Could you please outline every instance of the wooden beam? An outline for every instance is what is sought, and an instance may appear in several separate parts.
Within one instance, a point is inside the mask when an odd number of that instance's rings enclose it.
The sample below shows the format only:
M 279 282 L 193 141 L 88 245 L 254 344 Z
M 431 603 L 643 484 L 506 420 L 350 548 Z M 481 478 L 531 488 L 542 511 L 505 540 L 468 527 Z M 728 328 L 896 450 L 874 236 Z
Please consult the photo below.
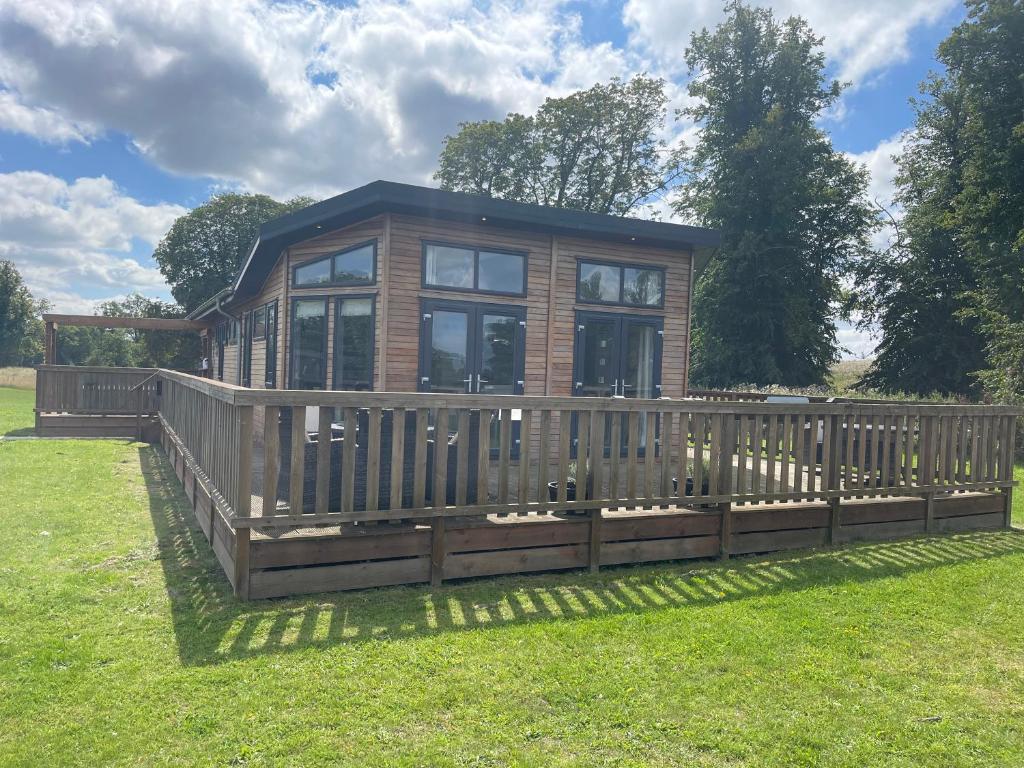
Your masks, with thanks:
M 124 328 L 140 330 L 199 331 L 209 328 L 213 323 L 200 321 L 172 318 L 111 317 L 95 315 L 78 315 L 44 314 L 43 319 L 49 328 L 54 324 L 60 325 L 84 327 L 117 328 Z

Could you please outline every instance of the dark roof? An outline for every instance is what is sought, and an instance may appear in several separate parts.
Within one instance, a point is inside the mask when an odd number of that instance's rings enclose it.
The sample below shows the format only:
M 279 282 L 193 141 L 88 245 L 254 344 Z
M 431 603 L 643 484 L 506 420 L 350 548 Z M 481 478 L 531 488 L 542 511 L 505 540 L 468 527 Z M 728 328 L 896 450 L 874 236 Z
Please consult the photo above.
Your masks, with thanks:
M 384 181 L 376 181 L 263 224 L 246 260 L 233 285 L 237 299 L 246 298 L 259 291 L 284 248 L 297 243 L 385 212 L 401 213 L 477 224 L 486 219 L 487 224 L 499 227 L 588 237 L 672 248 L 714 248 L 720 243 L 719 232 L 705 228 L 600 214 L 546 206 L 513 202 L 489 197 Z

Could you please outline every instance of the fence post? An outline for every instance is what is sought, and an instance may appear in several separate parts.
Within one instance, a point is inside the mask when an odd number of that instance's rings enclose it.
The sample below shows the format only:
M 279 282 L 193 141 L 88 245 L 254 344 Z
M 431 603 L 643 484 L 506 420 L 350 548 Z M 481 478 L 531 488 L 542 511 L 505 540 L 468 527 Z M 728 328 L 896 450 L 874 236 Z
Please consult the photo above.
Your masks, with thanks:
M 1002 452 L 1004 459 L 1000 465 L 1002 472 L 1002 479 L 1013 482 L 1014 476 L 1014 456 L 1017 451 L 1017 416 L 1008 416 L 1006 420 L 1007 424 L 1007 433 L 1004 437 L 1007 441 L 1006 451 Z M 1007 527 L 1013 527 L 1014 505 L 1014 485 L 1008 485 L 1001 491 L 1007 506 Z
M 731 495 L 733 491 L 733 457 L 737 451 L 737 419 L 735 413 L 726 413 L 721 417 L 725 420 L 718 470 L 718 492 L 724 495 Z M 728 500 L 717 505 L 721 515 L 720 542 L 720 555 L 723 560 L 728 559 L 730 555 L 733 517 L 732 510 L 732 501 Z M 745 461 L 745 455 L 737 460 Z
M 842 433 L 841 426 L 844 422 L 843 417 L 833 415 L 823 418 L 823 461 L 827 466 L 822 479 L 829 509 L 829 542 L 831 546 L 836 543 L 840 525 L 841 496 L 831 493 L 838 491 L 840 474 L 841 452 L 840 448 L 845 437 Z
M 253 446 L 253 406 L 235 406 L 238 429 L 238 461 L 237 484 L 235 490 L 235 516 L 241 518 L 251 517 L 251 489 Z M 250 528 L 238 526 L 235 530 L 236 547 L 235 552 L 235 596 L 247 601 L 249 593 Z

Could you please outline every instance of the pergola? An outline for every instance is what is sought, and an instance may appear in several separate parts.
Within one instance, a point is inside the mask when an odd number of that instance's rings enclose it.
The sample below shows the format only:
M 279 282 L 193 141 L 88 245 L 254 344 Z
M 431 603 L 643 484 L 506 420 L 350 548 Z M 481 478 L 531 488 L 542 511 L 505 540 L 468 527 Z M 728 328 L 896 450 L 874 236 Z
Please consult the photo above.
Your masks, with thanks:
M 56 329 L 60 326 L 67 326 L 111 328 L 121 328 L 143 330 L 190 331 L 200 332 L 209 328 L 210 324 L 201 321 L 181 319 L 160 318 L 113 317 L 92 315 L 44 314 L 43 319 L 45 326 L 45 345 L 44 360 L 47 365 L 55 365 L 57 356 Z

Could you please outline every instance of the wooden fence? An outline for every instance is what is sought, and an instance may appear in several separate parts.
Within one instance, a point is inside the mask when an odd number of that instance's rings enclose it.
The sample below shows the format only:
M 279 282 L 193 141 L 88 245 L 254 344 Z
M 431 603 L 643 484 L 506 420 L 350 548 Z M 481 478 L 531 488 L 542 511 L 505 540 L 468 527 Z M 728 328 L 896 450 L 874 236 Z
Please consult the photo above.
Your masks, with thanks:
M 142 393 L 141 407 L 145 413 L 156 413 L 158 406 L 157 394 L 158 382 L 152 378 L 158 369 L 79 366 L 42 365 L 37 367 L 36 394 L 36 413 L 96 415 L 135 415 L 140 404 L 138 392 Z
M 404 583 L 484 573 L 543 569 L 553 555 L 526 563 L 523 549 L 512 549 L 502 571 L 446 566 L 454 545 L 452 528 L 471 522 L 562 518 L 563 531 L 587 532 L 559 562 L 598 568 L 602 563 L 666 558 L 683 550 L 663 546 L 664 557 L 632 556 L 633 549 L 609 550 L 607 525 L 617 529 L 668 508 L 716 516 L 716 521 L 687 518 L 687 536 L 701 528 L 700 548 L 684 550 L 693 556 L 758 550 L 755 544 L 735 546 L 734 521 L 743 519 L 743 531 L 751 531 L 750 516 L 764 516 L 788 502 L 813 502 L 831 519 L 826 541 L 836 540 L 841 507 L 851 501 L 891 497 L 923 503 L 920 531 L 957 529 L 935 524 L 952 493 L 998 492 L 998 511 L 985 501 L 983 522 L 1008 525 L 1017 409 L 1000 406 L 961 406 L 914 403 L 785 403 L 459 395 L 246 389 L 180 373 L 160 371 L 158 404 L 162 441 L 238 594 L 249 596 L 250 556 L 259 557 L 263 569 L 261 595 L 290 593 L 280 553 L 298 545 L 289 535 L 335 527 L 360 534 L 409 527 L 408 552 L 392 537 L 386 545 L 350 535 L 344 542 L 346 556 L 358 563 L 385 549 L 395 558 L 419 553 L 417 561 L 393 560 L 387 576 L 365 577 L 365 562 L 353 584 Z M 517 535 L 507 526 L 478 548 L 511 548 Z M 338 547 L 311 540 L 301 546 L 320 562 Z M 663 519 L 637 539 L 667 536 Z M 305 554 L 289 562 L 309 580 L 316 569 L 303 570 Z

